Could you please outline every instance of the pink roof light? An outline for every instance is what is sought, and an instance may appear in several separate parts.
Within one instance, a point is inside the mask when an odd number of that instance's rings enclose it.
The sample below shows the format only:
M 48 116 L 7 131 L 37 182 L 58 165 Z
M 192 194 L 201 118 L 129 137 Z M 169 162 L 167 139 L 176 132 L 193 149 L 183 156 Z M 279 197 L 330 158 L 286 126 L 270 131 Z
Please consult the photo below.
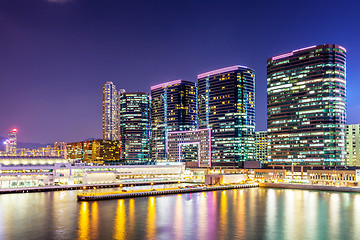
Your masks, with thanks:
M 151 87 L 151 90 L 157 89 L 163 87 L 170 85 L 176 84 L 180 84 L 182 80 L 173 80 L 175 81 L 171 81 L 155 85 Z
M 250 69 L 249 67 L 238 65 L 234 65 L 236 66 L 232 66 L 228 67 L 215 70 L 203 73 L 198 75 L 198 79 L 201 78 L 209 76 L 218 74 L 232 71 L 237 70 L 240 68 L 245 68 Z

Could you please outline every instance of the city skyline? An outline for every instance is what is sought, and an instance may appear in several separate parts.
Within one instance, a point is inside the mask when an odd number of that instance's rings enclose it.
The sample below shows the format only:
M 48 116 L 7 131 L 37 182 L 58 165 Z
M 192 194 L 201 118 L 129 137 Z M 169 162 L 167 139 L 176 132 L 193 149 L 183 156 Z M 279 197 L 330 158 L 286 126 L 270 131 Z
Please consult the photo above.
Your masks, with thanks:
M 87 1 L 76 0 L 68 1 L 44 1 L 15 1 L 0 3 L 0 30 L 4 33 L 0 39 L 3 49 L 0 59 L 0 75 L 3 85 L 0 96 L 6 118 L 0 120 L 0 136 L 6 137 L 8 130 L 14 127 L 19 128 L 19 138 L 23 142 L 33 142 L 50 143 L 56 141 L 79 141 L 90 137 L 101 138 L 101 86 L 107 81 L 112 81 L 118 87 L 133 92 L 137 91 L 150 92 L 150 86 L 177 79 L 184 79 L 195 82 L 197 74 L 238 64 L 248 66 L 256 71 L 256 130 L 266 130 L 266 59 L 292 50 L 310 46 L 329 43 L 344 46 L 347 50 L 347 105 L 348 124 L 360 123 L 360 117 L 356 113 L 360 108 L 360 98 L 355 91 L 360 84 L 356 82 L 360 75 L 357 71 L 356 67 L 360 61 L 359 34 L 355 24 L 359 18 L 355 11 L 355 4 L 341 3 L 342 10 L 334 17 L 326 17 L 326 13 L 337 10 L 337 4 L 329 4 L 325 6 L 320 2 L 302 2 L 301 6 L 281 1 L 272 4 L 261 1 L 252 3 L 229 1 L 233 6 L 230 10 L 227 4 L 208 1 L 173 3 L 156 2 L 143 4 L 127 3 Z M 250 10 L 235 14 L 240 7 Z M 310 14 L 317 9 L 323 9 L 315 14 Z

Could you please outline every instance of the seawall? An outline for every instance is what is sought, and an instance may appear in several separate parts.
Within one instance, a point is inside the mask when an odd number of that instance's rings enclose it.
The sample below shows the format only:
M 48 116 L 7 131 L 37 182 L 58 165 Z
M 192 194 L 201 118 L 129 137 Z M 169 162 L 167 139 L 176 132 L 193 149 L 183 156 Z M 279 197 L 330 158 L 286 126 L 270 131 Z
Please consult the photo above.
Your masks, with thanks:
M 274 188 L 291 189 L 308 190 L 327 191 L 346 192 L 355 192 L 360 193 L 360 187 L 347 187 L 329 186 L 319 185 L 301 184 L 281 183 L 259 183 L 259 187 Z

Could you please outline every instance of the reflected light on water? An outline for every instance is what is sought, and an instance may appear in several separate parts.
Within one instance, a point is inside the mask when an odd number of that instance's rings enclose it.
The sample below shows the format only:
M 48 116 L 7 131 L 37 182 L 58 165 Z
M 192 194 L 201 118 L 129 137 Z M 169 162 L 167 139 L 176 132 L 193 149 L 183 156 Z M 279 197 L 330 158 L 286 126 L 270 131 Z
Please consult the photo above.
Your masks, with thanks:
M 89 223 L 90 222 L 89 217 L 89 203 L 87 202 L 81 202 L 80 211 L 79 211 L 78 230 L 78 236 L 80 240 L 85 239 L 83 240 L 89 239 L 89 232 L 90 228 Z
M 235 217 L 237 221 L 236 222 L 237 229 L 236 236 L 241 238 L 241 239 L 245 237 L 246 221 L 246 202 L 243 194 L 243 190 L 238 190 L 240 189 L 236 190 L 235 195 L 238 195 L 237 201 L 236 203 L 235 201 L 233 206 L 236 206 L 236 213 Z
M 275 235 L 276 236 L 272 230 L 272 229 L 276 229 L 277 209 L 277 202 L 276 193 L 274 189 L 267 189 L 266 192 L 267 192 L 266 197 L 266 206 L 265 210 L 266 212 L 265 216 L 266 216 L 265 222 L 266 226 L 266 233 L 267 239 L 275 239 Z
M 91 235 L 95 237 L 93 238 L 97 238 L 98 236 L 98 204 L 97 202 L 93 202 L 91 206 L 91 230 L 92 234 Z
M 298 226 L 296 226 L 296 213 L 295 211 L 297 207 L 295 203 L 296 201 L 296 194 L 299 194 L 299 191 L 284 191 L 284 202 L 286 202 L 283 207 L 284 208 L 283 215 L 284 216 L 279 216 L 277 217 L 282 217 L 284 220 L 284 235 L 285 239 L 290 239 L 294 237 L 294 233 L 298 228 Z
M 126 229 L 125 228 L 126 214 L 125 207 L 125 203 L 123 199 L 119 199 L 121 200 L 118 200 L 116 214 L 114 226 L 114 239 L 120 240 L 125 239 L 125 233 Z
M 339 229 L 339 227 L 340 221 L 339 223 L 340 213 L 340 205 L 341 203 L 339 194 L 335 193 L 331 193 L 333 194 L 330 194 L 329 203 L 329 236 L 333 237 L 335 239 L 341 239 L 339 238 L 338 237 L 340 227 Z
M 183 223 L 183 211 L 184 213 L 183 206 L 182 198 L 181 194 L 179 194 L 176 196 L 175 213 L 174 220 L 175 218 L 174 231 L 175 239 L 183 239 L 183 230 L 184 232 Z
M 147 217 L 146 238 L 149 239 L 155 239 L 156 237 L 156 210 L 155 197 L 149 197 L 148 202 Z
M 136 224 L 135 223 L 135 200 L 133 199 L 129 199 L 129 211 L 128 209 L 129 214 L 128 218 L 129 224 L 129 231 L 131 234 L 134 233 L 134 229 Z
M 202 192 L 200 195 L 200 199 L 198 205 L 197 203 L 198 213 L 198 226 L 199 226 L 197 230 L 198 234 L 198 239 L 204 239 L 208 236 L 207 227 L 208 218 L 207 207 L 207 200 L 205 192 Z
M 360 211 L 360 195 L 356 194 L 358 195 L 354 195 L 354 197 L 351 202 L 353 203 L 352 220 L 353 221 L 352 234 L 354 236 L 360 236 L 360 219 L 359 215 Z
M 219 225 L 220 223 L 219 232 L 221 237 L 227 236 L 228 224 L 228 216 L 227 197 L 227 190 L 226 192 L 225 190 L 221 192 L 220 201 L 220 220 Z
M 318 226 L 318 218 L 317 214 L 318 206 L 318 199 L 319 193 L 317 192 L 304 192 L 304 198 L 306 206 L 304 206 L 304 222 L 306 238 L 309 239 L 313 238 L 314 239 L 319 237 L 315 236 L 314 235 Z

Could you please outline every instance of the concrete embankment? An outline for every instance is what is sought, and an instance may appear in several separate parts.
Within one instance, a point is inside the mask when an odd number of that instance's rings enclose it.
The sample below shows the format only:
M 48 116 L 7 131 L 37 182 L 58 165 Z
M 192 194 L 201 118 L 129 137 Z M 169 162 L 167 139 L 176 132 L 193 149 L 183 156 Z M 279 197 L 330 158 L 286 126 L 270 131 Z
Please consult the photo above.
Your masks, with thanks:
M 105 188 L 123 187 L 136 186 L 142 186 L 149 185 L 152 183 L 148 181 L 144 182 L 128 182 L 124 183 L 118 182 L 120 183 L 100 184 L 88 184 L 74 185 L 52 186 L 32 187 L 22 188 L 0 189 L 0 194 L 17 193 L 43 192 L 55 191 L 74 190 L 84 189 Z M 153 183 L 154 185 L 165 184 L 171 184 L 178 183 L 178 181 L 154 181 Z
M 318 185 L 302 184 L 282 183 L 259 183 L 259 187 L 274 188 L 291 189 L 308 190 L 327 191 L 346 192 L 355 192 L 360 193 L 360 187 L 344 187 L 330 186 Z
M 260 186 L 256 183 L 257 184 L 248 184 L 234 185 L 207 187 L 202 187 L 186 188 L 166 190 L 149 191 L 133 192 L 127 193 L 107 194 L 103 194 L 99 195 L 95 194 L 81 194 L 77 195 L 78 201 L 94 201 L 99 200 L 116 199 L 131 198 L 162 195 L 177 194 L 185 193 L 202 192 L 206 191 L 227 190 L 231 189 L 248 188 L 256 187 Z

